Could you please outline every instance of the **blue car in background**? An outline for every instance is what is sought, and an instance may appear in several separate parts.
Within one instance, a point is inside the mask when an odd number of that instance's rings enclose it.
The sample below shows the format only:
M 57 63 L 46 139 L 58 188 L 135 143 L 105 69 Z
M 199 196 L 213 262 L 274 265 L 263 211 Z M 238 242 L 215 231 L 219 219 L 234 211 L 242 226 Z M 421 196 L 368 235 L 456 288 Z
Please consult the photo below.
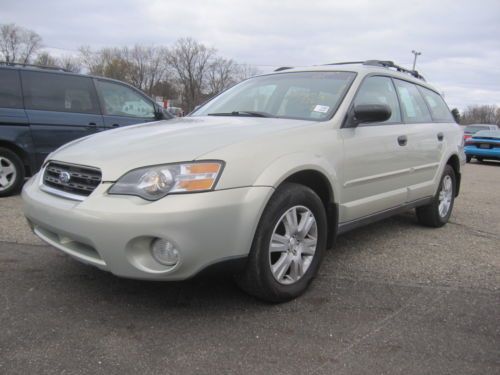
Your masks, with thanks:
M 74 74 L 58 68 L 0 62 L 0 197 L 7 196 L 16 193 L 22 185 L 25 177 L 31 176 L 38 171 L 47 155 L 62 145 L 73 140 L 106 130 L 129 125 L 173 118 L 174 117 L 141 91 L 125 83 L 110 79 L 79 74 Z
M 472 158 L 476 158 L 477 160 L 481 162 L 485 159 L 489 159 L 500 160 L 500 130 L 483 130 L 476 133 L 470 138 L 465 142 L 465 147 L 466 161 L 470 162 Z

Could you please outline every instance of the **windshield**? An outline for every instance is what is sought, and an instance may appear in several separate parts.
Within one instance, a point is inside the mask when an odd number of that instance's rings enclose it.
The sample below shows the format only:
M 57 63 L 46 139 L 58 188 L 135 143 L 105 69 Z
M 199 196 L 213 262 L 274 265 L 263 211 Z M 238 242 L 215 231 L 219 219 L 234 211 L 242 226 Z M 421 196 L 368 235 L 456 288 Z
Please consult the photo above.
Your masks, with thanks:
M 247 116 L 270 117 L 322 121 L 330 118 L 335 112 L 340 104 L 343 97 L 355 77 L 355 73 L 349 72 L 290 72 L 256 77 L 244 81 L 216 97 L 194 112 L 191 116 Z

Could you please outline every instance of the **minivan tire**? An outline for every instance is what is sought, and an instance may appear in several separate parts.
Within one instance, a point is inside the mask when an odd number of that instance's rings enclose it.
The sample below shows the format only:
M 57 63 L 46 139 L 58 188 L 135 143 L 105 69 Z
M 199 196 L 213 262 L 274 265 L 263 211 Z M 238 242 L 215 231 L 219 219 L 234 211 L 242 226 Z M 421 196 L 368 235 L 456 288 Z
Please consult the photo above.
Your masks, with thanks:
M 442 174 L 438 190 L 431 203 L 427 205 L 416 208 L 416 213 L 419 223 L 425 226 L 431 227 L 435 227 L 435 228 L 444 226 L 448 221 L 451 215 L 454 203 L 456 192 L 456 178 L 454 170 L 450 165 L 446 165 Z M 448 210 L 445 215 L 440 215 L 440 202 L 441 204 L 440 196 L 445 194 L 443 186 L 447 181 L 451 181 L 451 193 Z
M 25 172 L 22 160 L 19 157 L 16 153 L 6 148 L 0 147 L 0 181 L 8 181 L 5 188 L 0 185 L 0 197 L 4 197 L 12 195 L 18 192 L 22 186 L 25 176 Z M 5 170 L 8 165 L 9 169 L 14 168 L 14 173 L 10 174 L 6 174 Z M 14 175 L 13 179 L 9 181 L 8 177 Z
M 326 249 L 327 237 L 327 220 L 324 206 L 321 200 L 313 190 L 305 186 L 294 183 L 283 183 L 273 194 L 264 211 L 258 225 L 244 272 L 236 277 L 237 283 L 243 290 L 252 295 L 267 302 L 278 303 L 289 301 L 304 293 L 317 273 Z M 310 237 L 309 230 L 306 238 L 302 238 L 304 231 L 298 231 L 302 226 L 296 225 L 297 231 L 290 240 L 289 250 L 281 252 L 271 252 L 271 239 L 278 230 L 284 230 L 286 226 L 285 221 L 289 218 L 285 216 L 292 211 L 300 224 L 305 215 L 309 223 L 314 222 L 310 227 L 315 232 L 316 246 L 313 255 L 305 255 L 306 241 L 314 241 L 314 236 Z M 301 264 L 300 270 L 305 271 L 293 281 L 292 268 L 298 262 L 293 260 L 284 276 L 290 279 L 288 283 L 279 282 L 272 270 L 272 259 L 287 256 L 298 260 Z M 302 273 L 295 270 L 294 276 Z M 299 218 L 298 210 L 302 210 Z M 286 237 L 286 233 L 282 237 Z

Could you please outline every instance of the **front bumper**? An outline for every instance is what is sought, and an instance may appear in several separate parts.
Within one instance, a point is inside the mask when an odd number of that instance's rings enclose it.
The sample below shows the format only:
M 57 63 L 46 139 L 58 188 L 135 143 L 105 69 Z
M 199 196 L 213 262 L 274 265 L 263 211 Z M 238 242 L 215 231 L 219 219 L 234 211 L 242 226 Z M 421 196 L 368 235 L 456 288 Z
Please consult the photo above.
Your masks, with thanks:
M 34 232 L 44 241 L 81 261 L 111 272 L 118 276 L 137 279 L 178 280 L 190 278 L 205 268 L 215 263 L 248 255 L 259 218 L 269 198 L 274 191 L 272 187 L 247 187 L 202 193 L 171 195 L 155 202 L 149 202 L 137 197 L 108 195 L 109 183 L 103 183 L 87 198 L 81 202 L 58 197 L 40 190 L 37 175 L 25 184 L 23 190 L 24 212 Z M 181 255 L 179 263 L 171 269 L 155 261 L 150 252 L 150 244 L 156 238 L 166 238 L 175 244 Z

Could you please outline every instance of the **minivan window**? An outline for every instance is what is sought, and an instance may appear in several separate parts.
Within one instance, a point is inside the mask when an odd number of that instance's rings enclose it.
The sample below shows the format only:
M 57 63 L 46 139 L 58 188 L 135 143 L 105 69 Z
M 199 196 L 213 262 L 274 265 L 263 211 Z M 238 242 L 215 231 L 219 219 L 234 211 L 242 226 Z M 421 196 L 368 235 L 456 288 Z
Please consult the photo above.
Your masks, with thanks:
M 9 69 L 0 69 L 0 108 L 23 108 L 22 95 L 18 71 Z
M 448 107 L 441 96 L 429 89 L 420 86 L 418 87 L 427 103 L 432 115 L 433 120 L 437 122 L 453 122 L 455 121 Z
M 105 115 L 126 116 L 144 118 L 155 118 L 155 109 L 152 102 L 148 101 L 141 95 L 130 88 L 123 85 L 103 80 L 97 80 L 98 87 L 104 107 Z
M 408 123 L 414 123 L 431 122 L 432 118 L 423 98 L 416 86 L 412 83 L 397 79 L 394 80 L 401 104 L 404 121 Z
M 362 84 L 358 92 L 354 101 L 354 105 L 364 105 L 381 104 L 388 105 L 392 111 L 391 116 L 385 123 L 397 123 L 401 122 L 401 114 L 397 95 L 391 79 L 387 77 L 379 76 L 373 76 L 365 79 Z
M 42 72 L 22 71 L 21 74 L 25 100 L 25 109 L 93 114 L 100 114 L 98 102 L 93 83 L 91 78 L 66 74 L 58 74 Z
M 233 87 L 210 101 L 192 114 L 192 116 L 218 115 L 223 116 L 239 115 L 241 116 L 256 115 L 260 117 L 271 117 L 310 120 L 321 121 L 329 119 L 335 112 L 354 78 L 356 73 L 348 72 L 319 72 L 294 72 L 273 74 L 251 78 Z

